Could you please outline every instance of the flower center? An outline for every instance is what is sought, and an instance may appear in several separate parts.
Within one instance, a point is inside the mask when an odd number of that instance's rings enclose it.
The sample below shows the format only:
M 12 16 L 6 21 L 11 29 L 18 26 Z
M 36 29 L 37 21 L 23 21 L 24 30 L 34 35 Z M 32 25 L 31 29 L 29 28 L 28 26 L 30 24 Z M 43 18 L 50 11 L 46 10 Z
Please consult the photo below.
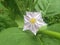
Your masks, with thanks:
M 30 21 L 31 24 L 33 24 L 37 21 L 36 20 L 35 18 L 31 18 Z

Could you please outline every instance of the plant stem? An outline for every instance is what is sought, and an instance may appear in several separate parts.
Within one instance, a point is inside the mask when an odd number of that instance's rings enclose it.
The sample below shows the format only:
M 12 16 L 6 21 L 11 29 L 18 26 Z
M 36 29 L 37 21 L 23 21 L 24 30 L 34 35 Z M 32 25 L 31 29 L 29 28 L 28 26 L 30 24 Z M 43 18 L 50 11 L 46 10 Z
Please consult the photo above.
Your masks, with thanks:
M 40 30 L 39 33 L 45 34 L 52 37 L 59 39 L 60 39 L 60 33 L 48 30 Z

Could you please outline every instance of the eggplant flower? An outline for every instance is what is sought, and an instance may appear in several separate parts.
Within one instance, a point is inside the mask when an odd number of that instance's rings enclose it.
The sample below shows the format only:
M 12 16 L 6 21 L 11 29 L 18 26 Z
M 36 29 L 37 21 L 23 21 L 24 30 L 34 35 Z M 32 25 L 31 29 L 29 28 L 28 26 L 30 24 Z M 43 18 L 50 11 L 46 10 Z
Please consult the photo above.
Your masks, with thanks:
M 24 15 L 24 26 L 23 31 L 28 30 L 30 30 L 35 36 L 36 34 L 40 27 L 41 28 L 43 26 L 47 25 L 43 20 L 41 12 L 26 12 L 26 15 Z

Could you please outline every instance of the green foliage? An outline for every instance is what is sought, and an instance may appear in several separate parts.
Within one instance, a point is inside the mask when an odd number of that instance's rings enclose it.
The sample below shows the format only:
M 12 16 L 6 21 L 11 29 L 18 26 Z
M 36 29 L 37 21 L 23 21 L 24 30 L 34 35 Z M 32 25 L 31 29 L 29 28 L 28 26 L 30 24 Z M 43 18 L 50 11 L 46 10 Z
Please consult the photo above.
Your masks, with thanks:
M 57 39 L 52 36 L 51 36 L 44 34 L 40 34 L 37 36 L 39 36 L 43 44 L 44 45 L 60 45 L 60 39 Z M 60 23 L 56 24 L 53 25 L 49 26 L 48 25 L 48 30 L 58 32 L 60 33 Z M 57 31 L 57 29 L 58 29 L 58 30 Z
M 0 34 L 0 45 L 40 45 L 41 44 L 39 40 L 33 35 L 32 34 L 31 32 L 25 32 L 21 31 L 24 29 L 19 29 L 16 27 L 12 27 L 14 28 L 10 28 L 3 30 Z
M 57 23 L 60 23 L 60 2 L 59 4 L 60 0 L 38 0 L 38 2 L 35 7 L 36 11 L 42 11 L 43 17 L 47 24 L 48 23 L 50 25 Z
M 22 28 L 18 29 L 17 27 L 11 27 L 13 28 L 9 28 L 4 30 L 0 33 L 0 45 L 60 45 L 60 40 L 58 39 L 56 39 L 52 37 L 48 36 L 44 34 L 40 34 L 36 36 L 35 36 L 29 31 L 24 31 L 26 32 L 22 31 L 23 29 Z M 60 27 L 57 26 L 60 26 L 60 24 L 55 24 L 53 25 L 48 27 L 48 29 L 55 31 L 60 32 L 59 29 L 60 31 Z M 57 29 L 58 29 L 58 30 L 57 31 Z
M 34 5 L 33 0 L 5 0 L 0 2 L 9 10 L 10 16 L 14 19 L 17 24 L 19 28 L 23 27 L 23 15 L 25 15 L 26 11 L 30 11 L 34 10 L 34 8 L 33 3 Z M 32 8 L 32 6 L 33 6 L 33 7 Z
M 6 9 L 0 2 L 0 31 L 3 29 L 11 27 L 17 27 L 17 25 L 15 21 L 10 18 L 9 14 L 8 9 Z
M 59 23 L 52 25 L 47 28 L 52 31 L 59 32 L 60 34 L 60 23 Z
M 2 30 L 0 33 L 0 45 L 60 45 L 60 39 L 56 39 L 47 35 L 43 34 L 38 34 L 40 35 L 34 36 L 31 32 L 27 31 L 25 32 L 21 31 L 24 29 L 22 29 L 24 24 L 24 20 L 23 16 L 25 15 L 26 11 L 41 11 L 42 13 L 43 18 L 44 20 L 48 25 L 48 29 L 52 31 L 59 32 L 60 34 L 60 24 L 56 24 L 56 23 L 60 23 L 60 0 L 0 0 L 0 30 Z M 18 27 L 21 29 L 16 28 Z M 13 28 L 10 28 L 11 27 Z M 9 29 L 6 29 L 7 28 Z
M 45 16 L 43 17 L 46 23 L 48 23 L 48 25 L 57 24 L 55 23 L 60 23 L 60 14 L 57 14 L 53 16 Z

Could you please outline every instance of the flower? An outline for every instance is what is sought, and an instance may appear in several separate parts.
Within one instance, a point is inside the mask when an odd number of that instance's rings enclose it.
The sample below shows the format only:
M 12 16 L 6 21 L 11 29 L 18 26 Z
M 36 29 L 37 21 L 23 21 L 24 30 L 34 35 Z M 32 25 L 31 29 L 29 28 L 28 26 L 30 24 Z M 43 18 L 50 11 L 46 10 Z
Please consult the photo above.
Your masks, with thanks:
M 42 16 L 41 12 L 26 12 L 26 15 L 24 15 L 24 26 L 23 31 L 28 30 L 30 30 L 35 36 L 37 32 L 40 27 L 47 25 L 43 20 L 41 14 Z

